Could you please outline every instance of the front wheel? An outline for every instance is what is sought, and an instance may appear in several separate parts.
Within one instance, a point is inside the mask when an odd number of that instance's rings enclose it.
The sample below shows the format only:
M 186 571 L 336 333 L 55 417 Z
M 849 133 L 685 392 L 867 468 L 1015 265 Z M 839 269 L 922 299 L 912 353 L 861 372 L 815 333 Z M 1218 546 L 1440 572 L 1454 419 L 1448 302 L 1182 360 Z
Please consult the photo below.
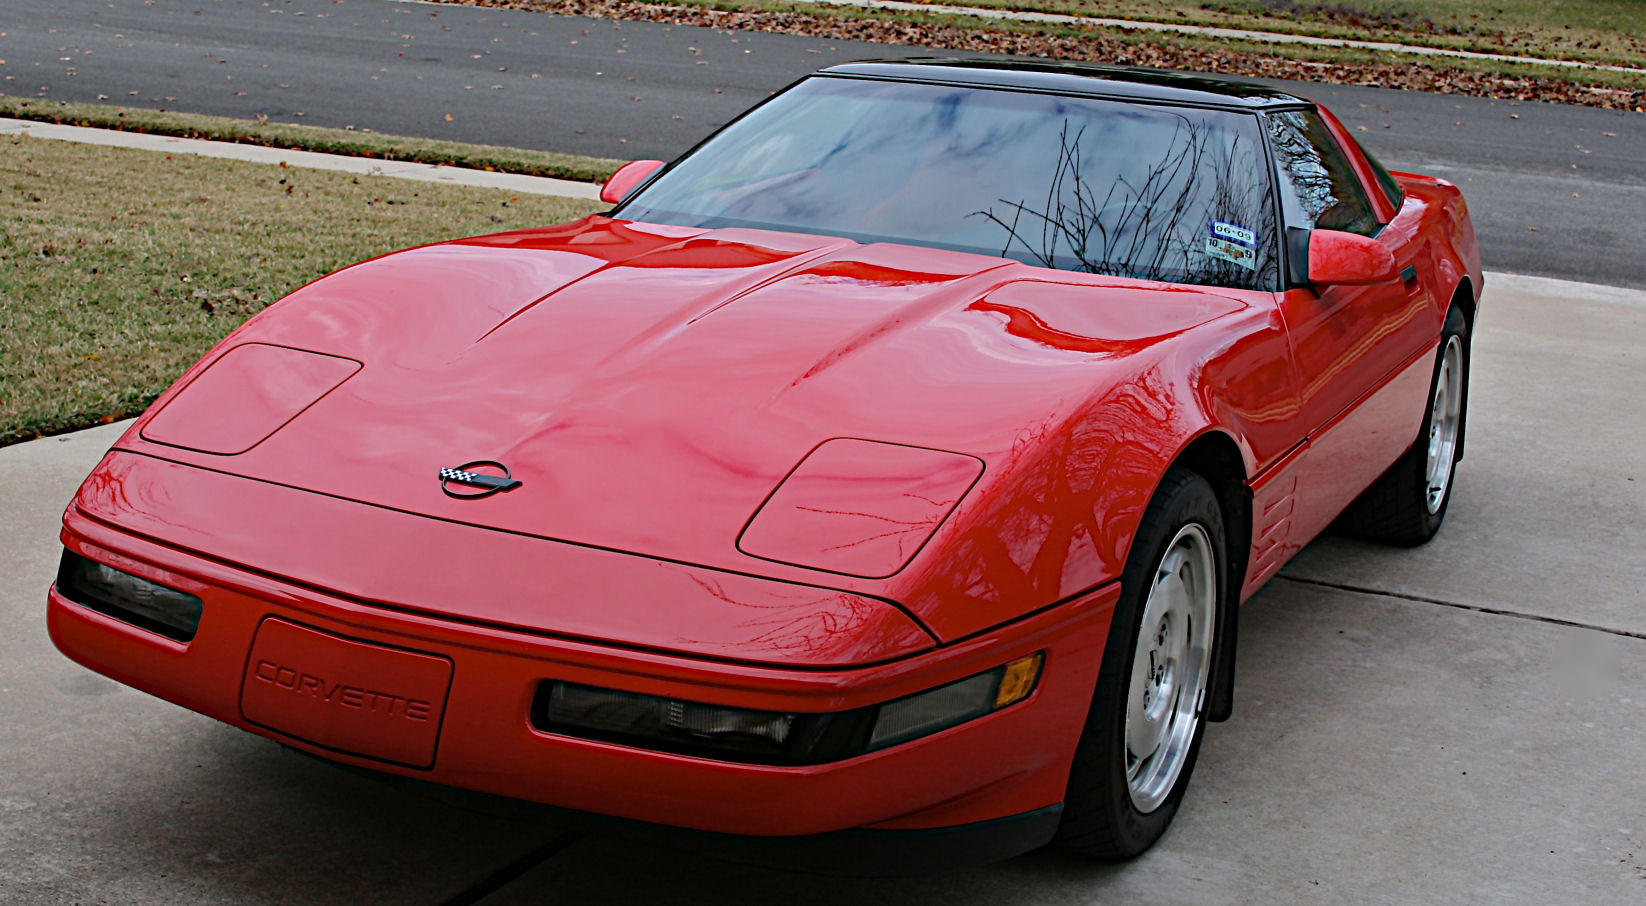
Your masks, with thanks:
M 1173 818 L 1187 786 L 1204 730 L 1219 615 L 1227 600 L 1224 529 L 1220 505 L 1210 483 L 1194 472 L 1170 469 L 1146 511 L 1128 557 L 1091 708 L 1070 775 L 1063 817 L 1054 846 L 1086 857 L 1110 860 L 1126 859 L 1143 852 L 1161 836 Z

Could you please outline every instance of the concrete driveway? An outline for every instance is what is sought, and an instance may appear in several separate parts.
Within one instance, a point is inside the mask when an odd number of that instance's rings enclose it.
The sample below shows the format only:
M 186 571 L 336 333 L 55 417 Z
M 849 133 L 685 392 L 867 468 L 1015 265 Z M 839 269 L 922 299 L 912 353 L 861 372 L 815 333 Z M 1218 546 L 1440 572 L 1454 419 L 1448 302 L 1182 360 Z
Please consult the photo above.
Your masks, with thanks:
M 1477 337 L 1469 447 L 1445 530 L 1421 550 L 1386 550 L 1331 537 L 1316 544 L 1246 606 L 1235 719 L 1210 728 L 1191 791 L 1175 826 L 1152 852 L 1125 866 L 1088 866 L 1044 853 L 941 877 L 874 881 L 821 878 L 700 860 L 675 852 L 470 814 L 351 775 L 103 679 L 61 658 L 45 635 L 42 601 L 55 569 L 59 510 L 120 429 L 118 425 L 0 449 L 0 511 L 8 542 L 0 550 L 0 900 L 8 904 L 107 903 L 683 904 L 1168 903 L 1643 903 L 1646 893 L 1646 456 L 1640 451 L 1646 407 L 1646 293 L 1491 274 Z

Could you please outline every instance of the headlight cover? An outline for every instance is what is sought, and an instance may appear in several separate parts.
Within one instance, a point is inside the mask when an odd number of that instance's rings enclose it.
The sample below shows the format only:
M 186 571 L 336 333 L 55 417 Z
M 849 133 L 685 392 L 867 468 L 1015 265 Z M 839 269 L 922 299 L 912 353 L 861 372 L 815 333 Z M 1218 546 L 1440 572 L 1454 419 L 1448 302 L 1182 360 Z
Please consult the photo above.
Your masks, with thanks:
M 269 344 L 248 343 L 231 348 L 206 367 L 156 411 L 142 427 L 141 436 L 148 441 L 216 455 L 239 455 L 259 444 L 360 370 L 363 365 L 357 360 Z
M 976 457 L 938 450 L 850 438 L 836 438 L 824 442 L 810 452 L 760 506 L 736 542 L 741 552 L 761 559 L 867 578 L 884 578 L 897 573 L 908 564 L 946 520 L 983 473 L 985 464 Z

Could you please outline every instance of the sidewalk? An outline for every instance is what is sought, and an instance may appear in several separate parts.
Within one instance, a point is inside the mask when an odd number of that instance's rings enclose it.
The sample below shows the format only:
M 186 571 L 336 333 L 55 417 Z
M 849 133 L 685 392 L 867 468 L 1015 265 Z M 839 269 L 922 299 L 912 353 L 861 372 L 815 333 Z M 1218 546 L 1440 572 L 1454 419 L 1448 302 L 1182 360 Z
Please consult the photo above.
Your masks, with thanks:
M 567 180 L 426 164 L 265 147 L 257 145 L 171 137 L 151 134 L 45 123 L 0 117 L 0 135 L 26 134 L 34 137 L 92 144 L 274 164 L 441 183 L 503 189 L 515 192 L 598 200 L 599 186 Z

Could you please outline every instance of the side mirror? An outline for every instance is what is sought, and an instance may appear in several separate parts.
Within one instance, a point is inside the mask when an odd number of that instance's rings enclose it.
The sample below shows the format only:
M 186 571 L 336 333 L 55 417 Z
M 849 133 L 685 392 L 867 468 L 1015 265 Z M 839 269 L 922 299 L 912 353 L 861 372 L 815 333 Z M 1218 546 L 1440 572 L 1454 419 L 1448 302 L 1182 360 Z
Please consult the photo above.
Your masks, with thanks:
M 1325 229 L 1315 229 L 1310 234 L 1308 244 L 1308 281 L 1317 285 L 1365 285 L 1392 282 L 1397 279 L 1398 272 L 1394 256 L 1383 244 L 1374 239 L 1347 232 Z
M 600 190 L 599 197 L 601 201 L 612 204 L 618 203 L 635 188 L 665 164 L 661 160 L 637 160 L 626 164 L 620 168 L 607 179 Z

